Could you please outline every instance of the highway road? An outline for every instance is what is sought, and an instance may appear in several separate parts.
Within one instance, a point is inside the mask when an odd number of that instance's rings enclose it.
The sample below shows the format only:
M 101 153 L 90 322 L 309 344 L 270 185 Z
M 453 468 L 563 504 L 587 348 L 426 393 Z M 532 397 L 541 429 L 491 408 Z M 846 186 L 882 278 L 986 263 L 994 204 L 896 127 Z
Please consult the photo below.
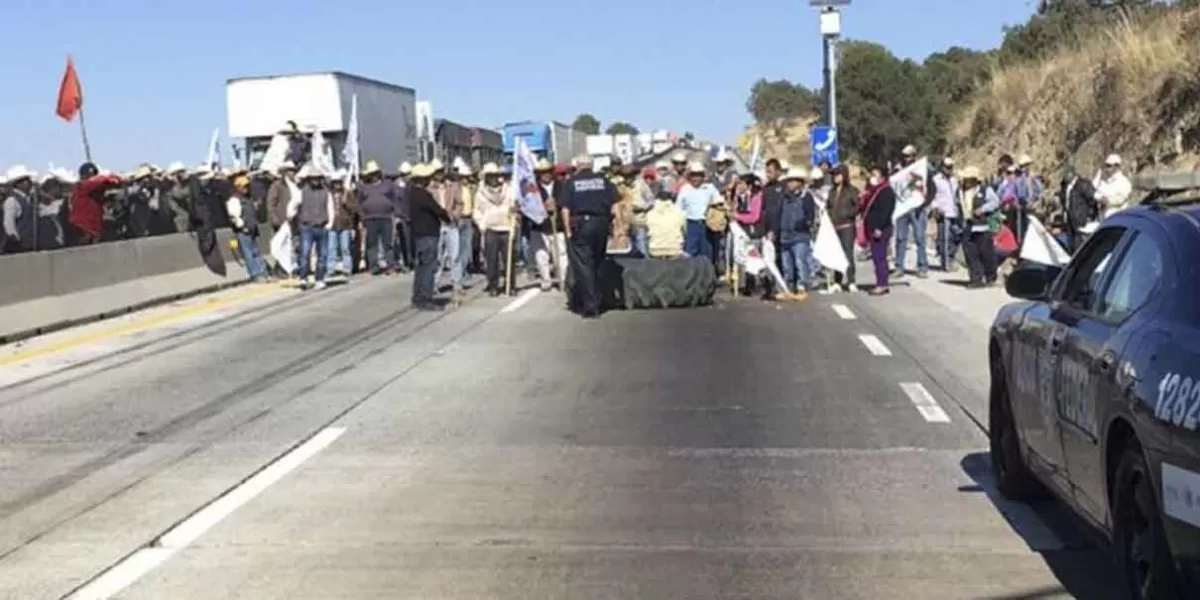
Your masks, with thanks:
M 993 492 L 986 452 L 986 366 L 978 363 L 986 322 L 949 310 L 926 289 L 897 287 L 892 296 L 836 295 L 783 306 L 719 296 L 717 306 L 690 310 L 613 312 L 594 322 L 566 313 L 561 295 L 530 290 L 514 299 L 473 296 L 463 306 L 439 314 L 407 309 L 408 280 L 384 276 L 308 294 L 266 286 L 236 290 L 54 335 L 0 353 L 0 598 L 522 598 L 1105 598 L 1106 555 L 1060 507 L 1007 504 Z

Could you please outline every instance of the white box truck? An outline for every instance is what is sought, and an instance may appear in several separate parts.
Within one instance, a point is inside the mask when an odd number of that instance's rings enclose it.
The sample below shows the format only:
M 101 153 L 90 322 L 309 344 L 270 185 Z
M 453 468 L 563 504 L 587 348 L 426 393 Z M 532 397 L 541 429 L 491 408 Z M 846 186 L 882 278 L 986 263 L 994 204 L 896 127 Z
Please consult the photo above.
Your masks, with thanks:
M 340 72 L 233 78 L 226 82 L 228 136 L 244 139 L 242 162 L 255 169 L 274 136 L 290 121 L 294 121 L 303 134 L 319 129 L 332 149 L 335 162 L 341 167 L 341 154 L 351 116 L 352 99 L 356 97 L 360 154 L 362 161 L 376 160 L 387 173 L 395 172 L 402 161 L 415 163 L 420 160 L 417 125 L 416 94 L 413 89 Z
M 590 135 L 586 137 L 586 148 L 587 154 L 593 157 L 606 156 L 611 156 L 614 151 L 614 135 Z

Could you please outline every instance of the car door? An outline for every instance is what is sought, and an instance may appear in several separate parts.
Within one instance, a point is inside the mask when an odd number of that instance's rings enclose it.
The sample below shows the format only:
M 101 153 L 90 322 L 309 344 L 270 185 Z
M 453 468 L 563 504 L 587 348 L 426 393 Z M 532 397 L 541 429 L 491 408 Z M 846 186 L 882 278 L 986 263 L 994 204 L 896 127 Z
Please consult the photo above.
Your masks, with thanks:
M 1025 370 L 1033 381 L 1023 386 L 1031 390 L 1020 411 L 1024 412 L 1022 428 L 1027 444 L 1050 469 L 1055 481 L 1067 494 L 1071 494 L 1063 441 L 1063 418 L 1059 390 L 1063 367 L 1062 354 L 1069 330 L 1078 322 L 1079 316 L 1090 310 L 1095 301 L 1112 257 L 1124 235 L 1124 227 L 1109 227 L 1096 231 L 1079 251 L 1068 267 L 1055 282 L 1049 294 L 1049 301 L 1031 309 L 1023 327 L 1027 353 Z
M 1100 442 L 1107 403 L 1120 402 L 1130 380 L 1126 356 L 1130 341 L 1147 315 L 1138 313 L 1151 307 L 1162 278 L 1166 253 L 1159 240 L 1147 226 L 1128 229 L 1109 267 L 1091 307 L 1076 313 L 1062 343 L 1059 374 L 1056 390 L 1060 407 L 1064 452 L 1069 476 L 1077 503 L 1098 523 L 1104 523 L 1106 500 L 1104 473 L 1105 463 Z
M 1014 419 L 1022 439 L 1030 454 L 1030 466 L 1048 477 L 1067 494 L 1071 492 L 1065 476 L 1065 465 L 1054 397 L 1053 382 L 1057 367 L 1057 353 L 1051 350 L 1050 342 L 1064 326 L 1051 318 L 1050 304 L 1039 302 L 1029 307 L 1014 329 L 1010 386 Z

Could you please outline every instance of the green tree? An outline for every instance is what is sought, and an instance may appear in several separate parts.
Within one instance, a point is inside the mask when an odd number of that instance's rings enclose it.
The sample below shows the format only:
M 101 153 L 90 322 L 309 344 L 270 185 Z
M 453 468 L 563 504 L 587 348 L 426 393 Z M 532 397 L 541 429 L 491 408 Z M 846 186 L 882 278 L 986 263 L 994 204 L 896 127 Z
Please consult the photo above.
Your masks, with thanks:
M 945 51 L 933 54 L 926 58 L 921 69 L 924 86 L 930 95 L 931 109 L 931 136 L 929 151 L 936 153 L 942 152 L 945 147 L 945 136 L 956 111 L 967 102 L 976 91 L 989 80 L 993 61 L 992 53 L 957 47 L 953 47 Z
M 587 135 L 595 135 L 599 133 L 601 125 L 600 121 L 593 115 L 589 113 L 582 113 L 575 118 L 572 125 L 572 129 L 576 131 L 581 132 Z
M 626 122 L 617 121 L 609 125 L 605 131 L 606 134 L 611 135 L 629 134 L 633 135 L 637 135 L 639 132 L 638 128 Z
M 753 84 L 745 108 L 759 124 L 778 128 L 785 120 L 820 115 L 822 104 L 820 93 L 785 79 L 770 81 L 764 78 L 759 80 Z
M 900 60 L 880 44 L 861 41 L 842 42 L 837 85 L 839 112 L 839 143 L 849 155 L 868 162 L 881 162 L 897 157 L 904 146 L 910 143 L 927 150 L 931 139 L 932 105 L 929 91 L 923 84 L 921 66 L 910 60 Z

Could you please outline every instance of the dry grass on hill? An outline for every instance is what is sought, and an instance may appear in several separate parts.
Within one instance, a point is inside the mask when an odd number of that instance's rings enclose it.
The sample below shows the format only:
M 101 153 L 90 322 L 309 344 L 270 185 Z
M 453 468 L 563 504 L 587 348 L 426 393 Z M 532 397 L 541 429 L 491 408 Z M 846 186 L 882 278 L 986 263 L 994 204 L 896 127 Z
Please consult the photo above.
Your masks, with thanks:
M 752 125 L 746 128 L 736 141 L 736 145 L 748 160 L 756 136 L 762 135 L 762 154 L 764 158 L 782 158 L 795 165 L 808 165 L 811 159 L 810 143 L 808 133 L 810 126 L 817 120 L 814 118 L 785 121 L 777 127 L 761 125 Z
M 1108 152 L 1122 154 L 1130 172 L 1149 167 L 1183 165 L 1190 168 L 1200 148 L 1200 12 L 1195 10 L 1136 22 L 1127 21 L 1078 43 L 1046 61 L 994 71 L 991 83 L 982 88 L 958 116 L 948 135 L 952 153 L 961 162 L 989 168 L 1001 153 L 1029 153 L 1039 169 L 1057 175 L 1064 165 L 1073 164 L 1087 173 L 1096 168 Z

